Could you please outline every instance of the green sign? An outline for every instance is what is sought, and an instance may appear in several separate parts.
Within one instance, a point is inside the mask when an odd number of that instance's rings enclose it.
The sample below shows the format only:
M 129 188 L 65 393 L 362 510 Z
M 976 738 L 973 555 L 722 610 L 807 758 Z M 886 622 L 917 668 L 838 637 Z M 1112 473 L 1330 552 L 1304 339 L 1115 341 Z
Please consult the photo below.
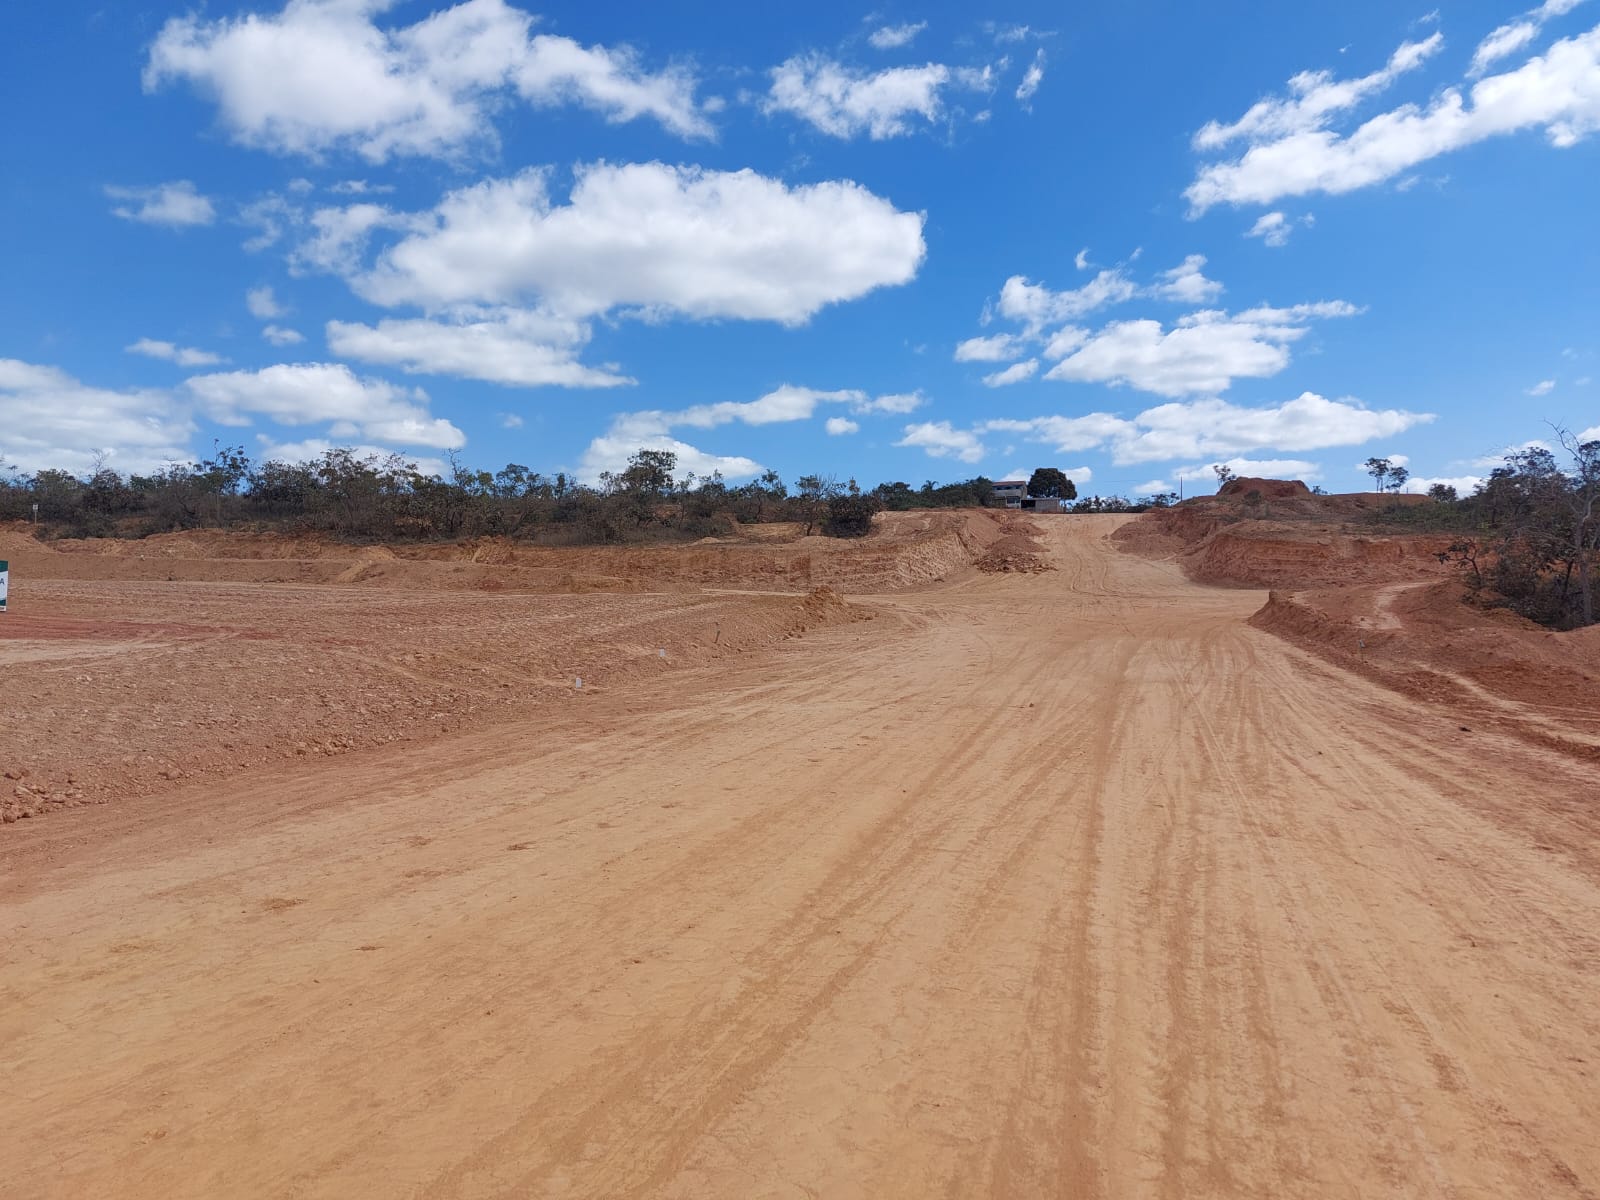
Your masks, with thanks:
M 8 579 L 8 562 L 0 559 L 0 612 L 4 612 L 7 607 Z

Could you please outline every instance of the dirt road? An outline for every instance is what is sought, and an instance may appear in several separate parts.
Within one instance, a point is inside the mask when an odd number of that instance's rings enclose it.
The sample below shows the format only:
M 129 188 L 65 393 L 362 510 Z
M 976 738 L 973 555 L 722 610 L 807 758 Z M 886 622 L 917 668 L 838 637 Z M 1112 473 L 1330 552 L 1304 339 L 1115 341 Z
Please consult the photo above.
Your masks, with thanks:
M 1262 594 L 1204 589 L 1105 544 L 1115 517 L 1046 523 L 1057 570 L 880 599 L 878 620 L 835 627 L 744 658 L 579 698 L 525 725 L 263 772 L 217 796 L 205 786 L 8 827 L 0 841 L 0 1194 L 10 1197 L 1593 1196 L 1600 1193 L 1600 867 L 1592 767 L 1466 729 L 1449 711 L 1417 707 L 1245 625 Z

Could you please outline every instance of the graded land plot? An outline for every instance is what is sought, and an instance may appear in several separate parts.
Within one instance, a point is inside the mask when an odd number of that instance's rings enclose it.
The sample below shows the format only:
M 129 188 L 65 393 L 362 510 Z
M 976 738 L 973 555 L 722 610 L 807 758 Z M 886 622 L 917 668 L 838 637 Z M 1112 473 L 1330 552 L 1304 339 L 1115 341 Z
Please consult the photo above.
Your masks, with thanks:
M 215 783 L 267 762 L 336 754 L 371 745 L 413 741 L 496 724 L 580 690 L 625 686 L 688 665 L 713 662 L 836 622 L 871 619 L 871 610 L 847 610 L 834 589 L 881 590 L 923 585 L 972 568 L 1017 540 L 1015 515 L 909 515 L 862 544 L 799 535 L 798 526 L 768 526 L 684 547 L 548 549 L 492 540 L 448 546 L 357 547 L 308 538 L 191 532 L 144 539 L 38 543 L 18 530 L 0 531 L 0 557 L 10 555 L 15 580 L 12 610 L 0 618 L 0 660 L 13 719 L 6 734 L 0 819 L 8 823 L 55 811 L 164 790 L 175 781 L 202 777 Z
M 1426 695 L 1261 626 L 1267 592 L 1192 582 L 1178 544 L 1149 559 L 1116 548 L 1125 517 L 987 518 L 946 545 L 940 570 L 808 602 L 827 611 L 794 638 L 784 628 L 737 651 L 618 673 L 614 684 L 490 712 L 435 736 L 255 764 L 0 828 L 0 1076 L 8 1082 L 5 1196 L 1116 1196 L 1583 1197 L 1599 1193 L 1600 788 L 1582 742 L 1593 687 L 1539 713 L 1555 740 L 1459 707 L 1504 702 L 1468 692 Z M 424 651 L 520 673 L 509 634 L 473 606 L 547 597 L 457 596 L 410 617 L 379 589 L 368 607 L 347 587 L 313 612 L 365 639 L 381 614 L 418 640 L 432 613 L 478 631 Z M 806 605 L 792 596 L 606 595 L 618 608 L 570 610 L 573 628 L 613 621 L 618 645 L 652 645 L 628 622 L 683 621 L 703 644 L 703 603 Z M 1428 636 L 1404 602 L 1378 601 L 1398 644 Z M 186 616 L 194 626 L 272 628 L 276 615 Z M 343 704 L 392 684 L 352 663 Z M 143 634 L 118 630 L 100 659 L 130 659 Z M 1562 643 L 1581 667 L 1593 641 Z M 1345 618 L 1326 602 L 1311 626 Z

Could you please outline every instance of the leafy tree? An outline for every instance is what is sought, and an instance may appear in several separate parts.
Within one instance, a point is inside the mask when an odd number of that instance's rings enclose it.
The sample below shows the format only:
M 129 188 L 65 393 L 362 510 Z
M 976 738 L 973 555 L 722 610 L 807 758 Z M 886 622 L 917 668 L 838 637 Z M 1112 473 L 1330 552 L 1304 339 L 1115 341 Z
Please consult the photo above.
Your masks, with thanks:
M 1454 486 L 1442 483 L 1435 483 L 1429 487 L 1426 494 L 1435 502 L 1452 504 L 1458 501 L 1457 491 Z
M 1075 484 L 1059 468 L 1043 467 L 1034 471 L 1027 485 L 1027 495 L 1034 498 L 1045 498 L 1056 497 L 1066 500 L 1076 499 L 1077 495 Z
M 862 537 L 870 532 L 873 517 L 878 509 L 877 499 L 871 494 L 862 494 L 855 480 L 851 478 L 844 493 L 831 496 L 827 502 L 827 514 L 823 528 L 824 534 L 834 537 Z
M 676 454 L 671 451 L 656 449 L 640 449 L 629 460 L 627 468 L 618 476 L 623 490 L 655 500 L 663 498 L 672 490 L 674 474 L 677 466 Z
M 626 469 L 608 481 L 627 498 L 629 512 L 636 525 L 643 525 L 655 519 L 658 505 L 668 499 L 673 490 L 677 459 L 675 453 L 667 450 L 643 448 L 630 457 Z
M 1388 487 L 1391 492 L 1398 494 L 1403 490 L 1410 476 L 1408 469 L 1404 466 L 1390 466 L 1388 474 Z
M 1213 464 L 1212 469 L 1218 481 L 1219 490 L 1237 477 L 1233 469 L 1225 464 Z
M 905 481 L 883 482 L 874 491 L 883 508 L 893 511 L 905 511 L 919 507 L 919 496 Z

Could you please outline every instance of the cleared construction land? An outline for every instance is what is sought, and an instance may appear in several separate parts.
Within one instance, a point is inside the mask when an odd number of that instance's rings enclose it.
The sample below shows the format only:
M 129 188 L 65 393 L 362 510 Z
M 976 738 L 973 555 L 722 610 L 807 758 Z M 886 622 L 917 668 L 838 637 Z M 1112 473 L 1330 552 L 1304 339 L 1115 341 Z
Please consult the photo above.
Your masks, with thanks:
M 1600 645 L 1595 632 L 1549 635 L 1446 604 L 1426 553 L 1317 541 L 1320 551 L 1252 558 L 1238 531 L 1164 529 L 1116 537 L 1127 517 L 1003 517 L 898 517 L 861 545 L 757 541 L 646 551 L 358 552 L 255 542 L 9 550 L 15 611 L 3 618 L 9 822 L 0 828 L 0 1079 L 5 1080 L 5 1197 L 1595 1196 L 1600 1190 Z M 1270 564 L 1274 592 L 1193 582 Z

